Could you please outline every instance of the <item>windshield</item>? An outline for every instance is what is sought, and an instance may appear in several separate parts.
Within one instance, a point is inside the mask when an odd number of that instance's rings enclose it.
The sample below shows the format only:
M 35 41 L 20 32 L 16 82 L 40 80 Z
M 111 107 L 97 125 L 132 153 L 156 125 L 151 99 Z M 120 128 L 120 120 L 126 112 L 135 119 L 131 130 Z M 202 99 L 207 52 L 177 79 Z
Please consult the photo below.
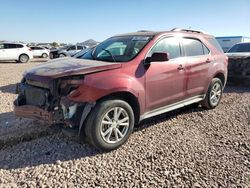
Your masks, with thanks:
M 149 36 L 121 36 L 117 37 L 113 37 L 101 43 L 94 49 L 89 51 L 80 58 L 87 59 L 91 59 L 103 61 L 114 62 L 126 62 L 131 60 L 139 54 L 139 53 L 149 41 L 152 38 Z
M 250 52 L 250 43 L 240 43 L 242 44 L 237 44 L 232 47 L 228 52 L 228 53 L 241 52 Z

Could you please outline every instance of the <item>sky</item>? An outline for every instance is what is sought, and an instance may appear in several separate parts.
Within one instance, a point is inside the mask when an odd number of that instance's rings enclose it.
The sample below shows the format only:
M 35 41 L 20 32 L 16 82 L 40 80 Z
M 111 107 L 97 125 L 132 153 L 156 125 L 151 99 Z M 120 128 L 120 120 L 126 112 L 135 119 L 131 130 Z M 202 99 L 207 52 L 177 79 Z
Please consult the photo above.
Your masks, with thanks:
M 82 42 L 91 38 L 100 42 L 113 35 L 141 30 L 150 30 L 155 31 L 170 30 L 176 27 L 197 29 L 205 31 L 215 36 L 246 36 L 250 37 L 250 0 L 122 0 L 35 0 L 1 0 L 0 5 L 0 40 L 4 40 L 30 42 L 62 42 L 71 43 Z

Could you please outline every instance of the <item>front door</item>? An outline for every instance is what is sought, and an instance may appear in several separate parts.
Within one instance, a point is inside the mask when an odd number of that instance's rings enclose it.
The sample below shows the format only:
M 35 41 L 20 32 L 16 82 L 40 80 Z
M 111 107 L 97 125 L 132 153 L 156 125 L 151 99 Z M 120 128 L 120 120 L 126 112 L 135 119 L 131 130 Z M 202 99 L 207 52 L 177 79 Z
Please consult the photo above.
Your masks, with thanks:
M 146 94 L 146 105 L 147 111 L 151 111 L 158 108 L 163 107 L 176 102 L 183 100 L 184 96 L 185 88 L 185 58 L 181 58 L 181 52 L 179 43 L 179 39 L 174 37 L 168 37 L 160 40 L 155 45 L 148 54 L 147 57 L 149 57 L 155 52 L 165 52 L 169 54 L 170 61 L 158 62 L 151 62 L 148 68 L 147 66 L 145 82 Z

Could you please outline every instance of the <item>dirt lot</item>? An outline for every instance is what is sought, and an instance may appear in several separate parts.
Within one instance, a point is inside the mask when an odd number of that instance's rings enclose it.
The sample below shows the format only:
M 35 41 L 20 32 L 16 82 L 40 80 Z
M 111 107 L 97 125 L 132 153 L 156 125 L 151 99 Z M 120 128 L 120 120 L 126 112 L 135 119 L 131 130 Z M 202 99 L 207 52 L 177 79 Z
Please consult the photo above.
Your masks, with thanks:
M 221 103 L 216 109 L 207 111 L 200 108 L 189 107 L 159 116 L 142 122 L 125 145 L 115 151 L 103 153 L 94 149 L 87 144 L 80 144 L 66 137 L 58 130 L 50 129 L 47 125 L 29 120 L 15 118 L 12 112 L 12 103 L 15 97 L 15 83 L 20 80 L 23 71 L 40 63 L 39 61 L 26 64 L 6 63 L 0 63 L 0 187 L 250 187 L 250 86 L 227 86 Z

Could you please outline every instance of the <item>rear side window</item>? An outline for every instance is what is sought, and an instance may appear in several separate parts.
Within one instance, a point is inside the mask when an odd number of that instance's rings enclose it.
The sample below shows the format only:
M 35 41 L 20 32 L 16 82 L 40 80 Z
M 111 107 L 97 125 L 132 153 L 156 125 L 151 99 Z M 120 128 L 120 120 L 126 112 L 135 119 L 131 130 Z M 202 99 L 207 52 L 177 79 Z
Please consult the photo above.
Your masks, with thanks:
M 77 46 L 78 51 L 79 50 L 82 50 L 83 48 L 83 46 Z
M 22 48 L 23 46 L 24 45 L 18 44 L 16 44 L 16 48 Z
M 169 38 L 165 38 L 159 41 L 151 50 L 148 55 L 150 57 L 151 57 L 153 53 L 158 52 L 162 52 L 169 53 L 170 59 L 172 59 L 180 57 L 181 55 L 180 47 L 178 39 L 171 37 Z
M 68 48 L 68 51 L 72 50 L 76 50 L 76 46 L 70 46 L 72 47 Z
M 224 53 L 223 50 L 220 45 L 215 38 L 210 38 L 206 40 L 210 41 L 208 42 L 211 44 L 220 52 Z
M 183 38 L 183 46 L 186 56 L 197 56 L 204 55 L 203 48 L 204 45 L 198 40 L 195 39 Z
M 0 44 L 0 49 L 4 49 L 4 44 Z

